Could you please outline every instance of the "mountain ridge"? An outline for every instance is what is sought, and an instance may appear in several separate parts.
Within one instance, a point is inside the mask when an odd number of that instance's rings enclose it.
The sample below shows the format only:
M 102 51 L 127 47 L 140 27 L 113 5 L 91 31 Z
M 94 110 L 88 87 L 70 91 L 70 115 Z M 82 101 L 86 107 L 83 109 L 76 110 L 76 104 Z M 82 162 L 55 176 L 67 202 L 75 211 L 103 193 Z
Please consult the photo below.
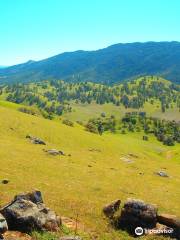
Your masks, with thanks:
M 57 80 L 60 79 L 72 82 L 79 82 L 88 81 L 100 83 L 111 84 L 117 83 L 140 76 L 147 75 L 155 75 L 163 77 L 173 82 L 178 83 L 180 82 L 180 42 L 148 42 L 142 43 L 138 42 L 134 43 L 121 43 L 112 45 L 106 48 L 90 51 L 79 50 L 72 52 L 66 52 L 38 61 L 33 61 L 31 60 L 27 62 L 9 67 L 5 69 L 0 69 L 0 77 L 2 83 L 17 82 L 31 82 L 49 79 Z

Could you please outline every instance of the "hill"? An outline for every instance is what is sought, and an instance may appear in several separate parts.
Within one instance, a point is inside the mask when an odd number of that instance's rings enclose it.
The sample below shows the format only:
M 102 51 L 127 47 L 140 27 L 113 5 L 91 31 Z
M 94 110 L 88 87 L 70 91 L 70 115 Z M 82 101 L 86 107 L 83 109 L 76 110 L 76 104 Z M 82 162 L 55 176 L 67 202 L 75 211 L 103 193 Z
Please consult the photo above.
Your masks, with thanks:
M 0 69 L 0 79 L 2 83 L 13 82 L 30 82 L 51 79 L 55 80 L 62 79 L 66 81 L 76 82 L 87 81 L 110 84 L 116 83 L 144 75 L 156 75 L 164 77 L 173 82 L 180 83 L 180 42 L 147 42 L 145 43 L 136 43 L 118 44 L 102 49 L 95 51 L 84 51 L 68 52 L 40 61 L 31 61 L 4 69 Z
M 37 83 L 19 84 L 0 86 L 0 99 L 16 103 L 34 107 L 39 109 L 43 116 L 51 119 L 57 116 L 64 116 L 69 117 L 76 121 L 87 120 L 88 117 L 94 117 L 98 114 L 103 113 L 110 115 L 122 116 L 125 112 L 134 111 L 146 111 L 151 116 L 163 118 L 171 120 L 179 120 L 179 95 L 180 91 L 179 86 L 172 83 L 162 78 L 154 76 L 146 76 L 127 83 L 118 84 L 113 86 L 108 86 L 89 82 L 81 83 L 67 83 L 63 81 L 42 81 Z
M 115 240 L 122 239 L 134 239 L 125 232 L 121 231 L 116 231 L 108 225 L 107 221 L 103 218 L 101 211 L 103 206 L 114 199 L 120 198 L 123 202 L 129 197 L 139 198 L 158 205 L 161 212 L 167 212 L 171 214 L 179 214 L 179 188 L 180 180 L 179 173 L 180 169 L 179 160 L 178 146 L 166 147 L 151 137 L 148 142 L 143 141 L 141 133 L 121 135 L 105 134 L 101 136 L 85 131 L 78 125 L 70 127 L 57 122 L 22 113 L 10 108 L 0 106 L 0 143 L 1 147 L 0 152 L 0 162 L 1 166 L 0 173 L 2 179 L 8 178 L 11 181 L 6 185 L 1 185 L 1 189 L 0 204 L 2 205 L 10 200 L 17 193 L 34 189 L 40 189 L 44 194 L 45 201 L 49 207 L 53 208 L 61 216 L 66 216 L 74 219 L 78 218 L 81 228 L 78 228 L 78 232 L 86 231 L 87 235 L 85 239 L 90 239 L 94 238 L 99 239 Z M 32 144 L 26 137 L 27 133 L 41 138 L 46 142 L 47 146 L 36 145 Z M 42 150 L 52 148 L 61 149 L 67 156 L 51 156 Z M 165 169 L 172 178 L 161 178 L 153 173 L 161 169 Z M 132 160 L 130 165 L 125 159 Z M 165 198 L 171 201 L 164 201 Z M 141 239 L 150 239 L 144 237 Z
M 67 83 L 63 81 L 43 81 L 36 83 L 18 84 L 3 86 L 0 87 L 0 105 L 32 115 L 44 117 L 52 120 L 61 121 L 65 124 L 71 126 L 76 122 L 82 126 L 88 131 L 101 135 L 107 132 L 121 134 L 125 134 L 128 132 L 141 133 L 153 135 L 164 144 L 171 146 L 180 142 L 179 125 L 179 86 L 159 77 L 153 76 L 146 76 L 127 83 L 116 85 L 112 87 L 88 82 L 82 83 Z M 148 140 L 148 136 L 144 137 Z

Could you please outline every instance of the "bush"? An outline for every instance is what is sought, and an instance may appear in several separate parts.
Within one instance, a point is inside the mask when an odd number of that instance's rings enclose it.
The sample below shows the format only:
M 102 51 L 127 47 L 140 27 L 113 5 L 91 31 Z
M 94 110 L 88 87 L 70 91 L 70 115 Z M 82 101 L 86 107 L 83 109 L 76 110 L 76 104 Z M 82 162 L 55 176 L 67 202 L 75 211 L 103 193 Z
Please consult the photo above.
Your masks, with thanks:
M 94 123 L 88 122 L 85 127 L 86 130 L 93 133 L 98 133 L 98 129 L 97 129 L 96 125 L 92 124 Z
M 143 136 L 143 140 L 146 141 L 148 141 L 148 139 L 149 141 L 148 136 Z
M 32 109 L 24 107 L 20 107 L 18 110 L 21 112 L 32 115 L 37 115 L 36 111 Z
M 84 126 L 84 123 L 83 122 L 78 120 L 77 122 L 76 120 L 76 123 L 82 126 Z
M 170 136 L 166 137 L 165 137 L 163 141 L 163 144 L 169 146 L 174 146 L 174 141 L 172 137 Z
M 75 124 L 71 121 L 67 119 L 64 119 L 62 122 L 63 124 L 73 127 L 74 125 Z
M 126 134 L 126 131 L 123 129 L 121 132 L 121 134 Z

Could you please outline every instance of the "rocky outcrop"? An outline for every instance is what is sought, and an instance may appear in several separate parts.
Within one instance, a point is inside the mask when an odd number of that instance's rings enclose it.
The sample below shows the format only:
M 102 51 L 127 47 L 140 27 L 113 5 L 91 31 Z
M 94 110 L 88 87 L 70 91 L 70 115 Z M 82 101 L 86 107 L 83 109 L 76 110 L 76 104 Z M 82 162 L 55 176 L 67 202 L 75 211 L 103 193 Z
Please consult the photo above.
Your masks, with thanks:
M 117 200 L 105 206 L 103 209 L 104 214 L 109 217 L 110 215 L 111 224 L 118 229 L 122 229 L 126 230 L 133 235 L 139 236 L 143 234 L 152 235 L 160 235 L 172 237 L 176 239 L 180 239 L 180 218 L 173 215 L 165 214 L 158 214 L 158 209 L 155 205 L 147 203 L 141 200 L 133 199 L 128 199 L 124 204 L 123 208 L 121 209 L 120 214 L 118 213 L 116 217 L 112 218 L 114 212 L 115 212 L 119 209 L 120 203 L 119 205 L 120 200 Z M 138 227 L 141 231 L 140 234 L 135 231 Z
M 119 200 L 116 200 L 112 202 L 111 203 L 106 205 L 105 207 L 104 205 L 103 212 L 104 213 L 106 217 L 111 218 L 114 216 L 114 215 L 119 209 L 121 202 L 121 200 L 117 199 Z
M 55 213 L 55 212 L 46 207 L 43 203 L 41 192 L 37 191 L 35 191 L 35 192 L 24 194 L 17 195 L 11 203 L 4 207 L 1 211 L 7 222 L 9 229 L 12 230 L 28 233 L 34 230 L 45 231 L 57 231 L 61 223 L 60 219 Z
M 33 144 L 37 144 L 46 145 L 46 143 L 41 139 L 40 138 L 28 135 L 26 137 L 27 139 L 31 139 L 30 140 Z
M 128 228 L 130 231 L 135 229 L 137 227 L 148 228 L 152 228 L 156 226 L 157 220 L 157 207 L 151 204 L 148 204 L 141 200 L 132 199 L 128 199 L 125 203 L 123 208 L 122 208 L 120 217 L 119 218 L 119 225 L 123 227 Z

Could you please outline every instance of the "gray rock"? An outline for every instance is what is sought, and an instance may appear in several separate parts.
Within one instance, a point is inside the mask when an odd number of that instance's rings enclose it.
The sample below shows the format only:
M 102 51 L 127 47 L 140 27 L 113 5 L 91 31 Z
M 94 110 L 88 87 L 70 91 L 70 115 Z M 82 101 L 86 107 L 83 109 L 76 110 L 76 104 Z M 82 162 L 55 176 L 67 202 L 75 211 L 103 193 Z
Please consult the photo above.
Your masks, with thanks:
M 51 149 L 49 150 L 44 150 L 49 154 L 54 156 L 61 155 L 65 155 L 61 150 Z
M 30 139 L 33 144 L 37 144 L 46 145 L 46 144 L 42 139 L 28 135 L 27 134 L 26 138 Z
M 104 213 L 106 217 L 111 218 L 113 217 L 116 211 L 118 211 L 121 203 L 121 200 L 117 199 L 119 200 L 116 200 L 112 202 L 111 203 L 106 205 L 105 207 L 104 205 L 103 212 Z
M 8 230 L 8 226 L 6 220 L 2 214 L 0 214 L 0 235 L 4 233 Z
M 43 203 L 42 205 L 43 199 L 42 201 L 41 194 L 37 191 L 33 193 L 35 194 L 30 193 L 28 194 L 21 194 L 16 196 L 12 202 L 8 205 L 1 209 L 1 212 L 6 219 L 9 229 L 12 230 L 28 233 L 34 230 L 43 231 L 58 231 L 59 225 L 60 227 L 61 222 L 60 218 L 56 215 L 54 211 L 51 211 L 48 207 L 47 209 Z
M 158 171 L 156 174 L 162 177 L 169 177 L 167 173 L 163 171 Z
M 157 207 L 151 204 L 148 204 L 142 201 L 143 200 L 132 199 L 128 199 L 125 203 L 120 215 L 119 220 L 119 225 L 130 230 L 135 231 L 133 230 L 137 227 L 148 228 L 153 228 L 156 226 L 157 220 Z

